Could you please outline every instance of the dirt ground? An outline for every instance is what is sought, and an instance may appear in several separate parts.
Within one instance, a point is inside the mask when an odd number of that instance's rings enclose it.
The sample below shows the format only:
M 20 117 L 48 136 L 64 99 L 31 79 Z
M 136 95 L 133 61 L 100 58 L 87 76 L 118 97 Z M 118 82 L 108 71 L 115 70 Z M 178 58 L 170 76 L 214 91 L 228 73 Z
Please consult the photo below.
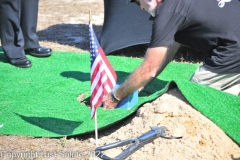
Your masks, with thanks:
M 99 132 L 99 137 L 98 142 L 99 146 L 130 138 L 139 136 L 150 130 L 150 126 L 167 127 L 167 135 L 182 136 L 182 139 L 169 139 L 157 138 L 152 142 L 147 144 L 127 158 L 129 160 L 156 160 L 160 159 L 167 160 L 240 160 L 240 147 L 217 126 L 199 112 L 192 107 L 182 95 L 179 90 L 175 88 L 169 91 L 150 103 L 147 103 L 140 107 L 134 114 L 113 126 Z M 96 33 L 99 37 L 104 16 L 103 0 L 50 0 L 39 0 L 39 9 L 38 32 L 41 45 L 50 47 L 54 50 L 71 51 L 88 51 L 88 33 L 89 9 L 92 9 L 92 21 Z M 96 147 L 96 142 L 94 133 L 90 134 L 70 137 L 54 138 L 38 138 L 18 136 L 12 136 L 0 135 L 0 159 L 36 159 L 59 160 L 96 159 L 93 152 Z M 105 152 L 111 157 L 116 157 L 124 148 L 117 148 Z M 129 52 L 126 49 L 120 52 Z

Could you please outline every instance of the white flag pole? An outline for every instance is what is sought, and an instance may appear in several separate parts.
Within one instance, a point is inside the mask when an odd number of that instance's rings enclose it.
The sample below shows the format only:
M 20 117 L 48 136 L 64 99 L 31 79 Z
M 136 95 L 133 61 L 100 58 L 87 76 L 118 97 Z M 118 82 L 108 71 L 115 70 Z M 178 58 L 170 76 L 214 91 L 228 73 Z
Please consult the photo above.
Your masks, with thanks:
M 95 137 L 96 145 L 98 148 L 98 129 L 97 116 L 97 108 L 95 111 L 94 121 L 95 119 Z M 91 22 L 92 17 L 91 8 L 89 11 L 89 22 Z
M 98 147 L 98 129 L 97 116 L 97 108 L 95 112 L 95 118 L 94 116 L 95 122 L 95 137 L 96 143 L 96 147 Z

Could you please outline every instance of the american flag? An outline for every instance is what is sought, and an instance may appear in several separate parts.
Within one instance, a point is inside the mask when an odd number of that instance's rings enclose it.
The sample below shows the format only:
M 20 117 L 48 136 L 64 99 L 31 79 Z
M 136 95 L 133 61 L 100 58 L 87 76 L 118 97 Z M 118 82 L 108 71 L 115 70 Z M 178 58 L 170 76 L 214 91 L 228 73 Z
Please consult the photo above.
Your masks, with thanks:
M 106 56 L 97 39 L 94 31 L 92 27 L 92 23 L 90 21 L 89 26 L 90 46 L 90 51 L 91 71 L 91 94 L 90 101 L 91 113 L 91 117 L 92 119 L 95 115 L 96 109 L 100 104 L 102 100 L 102 98 L 110 92 L 115 85 L 116 84 L 117 76 L 114 70 L 106 57 Z

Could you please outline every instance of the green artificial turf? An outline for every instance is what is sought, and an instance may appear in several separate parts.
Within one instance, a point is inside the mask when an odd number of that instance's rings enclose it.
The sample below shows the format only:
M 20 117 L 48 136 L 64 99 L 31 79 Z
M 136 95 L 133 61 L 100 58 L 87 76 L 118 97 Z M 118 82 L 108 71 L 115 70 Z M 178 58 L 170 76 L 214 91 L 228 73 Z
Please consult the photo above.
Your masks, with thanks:
M 0 134 L 13 135 L 19 135 L 39 137 L 57 137 L 86 134 L 94 131 L 94 120 L 90 119 L 89 97 L 90 95 L 90 58 L 88 53 L 58 52 L 54 52 L 52 56 L 48 58 L 37 58 L 28 56 L 34 65 L 31 68 L 25 69 L 15 67 L 6 62 L 3 53 L 0 54 Z M 119 121 L 135 112 L 139 106 L 146 102 L 154 100 L 168 90 L 168 87 L 175 83 L 189 102 L 199 111 L 215 123 L 235 141 L 240 144 L 240 98 L 208 87 L 189 82 L 190 77 L 199 65 L 175 63 L 171 62 L 160 76 L 151 83 L 144 91 L 139 94 L 139 99 L 138 104 L 129 110 L 122 109 L 108 110 L 103 110 L 100 106 L 97 110 L 98 120 L 98 128 L 101 129 Z M 108 56 L 109 60 L 116 72 L 120 83 L 141 63 L 142 59 L 114 56 Z M 81 93 L 85 93 L 85 104 L 78 102 L 77 98 Z

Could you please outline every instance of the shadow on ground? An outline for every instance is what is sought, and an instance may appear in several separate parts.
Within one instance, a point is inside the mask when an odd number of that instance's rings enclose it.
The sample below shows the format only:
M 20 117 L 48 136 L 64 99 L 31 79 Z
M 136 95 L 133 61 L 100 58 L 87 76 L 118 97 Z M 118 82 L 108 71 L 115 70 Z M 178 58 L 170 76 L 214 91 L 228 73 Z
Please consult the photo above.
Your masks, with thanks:
M 61 23 L 63 24 L 59 24 L 51 26 L 43 30 L 38 31 L 37 34 L 39 36 L 39 40 L 42 41 L 46 41 L 56 43 L 63 45 L 73 46 L 74 47 L 84 50 L 89 50 L 89 26 L 86 24 L 67 24 Z M 93 25 L 93 28 L 97 37 L 99 38 L 101 33 L 102 26 Z
M 66 24 L 62 23 L 64 24 L 59 24 L 51 26 L 43 30 L 38 31 L 37 33 L 40 41 L 46 41 L 74 47 L 84 50 L 89 50 L 89 26 L 86 24 Z M 200 52 L 185 46 L 182 46 L 178 51 L 174 58 L 174 61 L 179 62 L 198 63 L 202 63 L 207 56 L 206 54 Z M 110 55 L 117 55 L 129 57 L 138 57 L 142 58 L 144 55 L 148 47 L 148 44 L 140 44 L 142 45 L 137 45 L 124 48 L 110 53 Z M 93 28 L 98 39 L 100 38 L 101 34 L 102 26 L 94 25 L 93 24 Z

